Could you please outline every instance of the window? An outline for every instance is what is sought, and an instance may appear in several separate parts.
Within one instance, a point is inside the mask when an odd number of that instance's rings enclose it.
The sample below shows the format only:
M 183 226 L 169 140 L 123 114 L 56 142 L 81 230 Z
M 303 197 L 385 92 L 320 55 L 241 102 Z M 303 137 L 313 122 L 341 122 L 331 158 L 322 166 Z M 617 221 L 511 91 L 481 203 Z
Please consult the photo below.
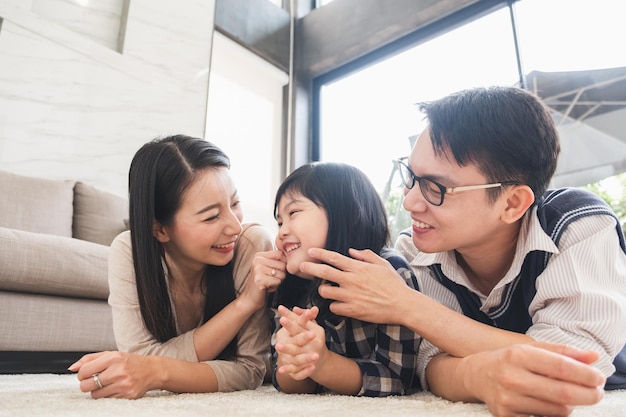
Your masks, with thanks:
M 602 180 L 599 189 L 607 188 L 608 193 L 621 199 L 622 185 L 613 176 L 623 171 L 626 163 L 626 56 L 623 43 L 626 38 L 626 28 L 619 2 L 610 0 L 584 1 L 550 0 L 524 0 L 515 4 L 521 55 L 528 81 L 527 88 L 536 91 L 553 110 L 554 117 L 559 127 L 562 149 L 553 186 L 580 186 Z
M 281 156 L 282 107 L 283 87 L 288 81 L 285 73 L 219 33 L 214 34 L 205 135 L 206 139 L 213 142 L 224 150 L 231 160 L 231 174 L 239 193 L 244 211 L 244 222 L 258 222 L 269 228 L 276 223 L 272 213 L 275 192 L 280 182 Z
M 368 175 L 385 200 L 390 218 L 393 239 L 400 230 L 409 226 L 408 217 L 401 208 L 403 191 L 393 173 L 393 160 L 410 153 L 411 141 L 426 127 L 422 116 L 414 104 L 418 102 L 432 100 L 464 88 L 497 84 L 515 84 L 519 79 L 509 9 L 503 8 L 468 24 L 392 57 L 337 80 L 326 83 L 320 88 L 320 160 L 344 162 L 357 166 Z
M 560 117 L 567 122 L 559 124 L 562 148 L 553 186 L 579 186 L 619 174 L 626 163 L 626 55 L 622 52 L 626 31 L 619 3 L 612 0 L 585 1 L 557 0 L 520 0 L 512 3 L 521 60 L 517 60 L 511 9 L 504 5 L 499 9 L 465 24 L 382 61 L 361 66 L 356 72 L 344 73 L 340 69 L 322 78 L 319 93 L 319 159 L 350 163 L 362 169 L 372 180 L 386 202 L 391 221 L 392 237 L 409 224 L 401 207 L 402 189 L 393 175 L 392 159 L 409 154 L 411 142 L 426 126 L 414 103 L 435 99 L 464 88 L 493 85 L 517 85 L 533 71 L 561 72 L 610 69 L 610 74 L 620 82 L 621 96 L 610 101 L 614 107 L 604 111 L 594 110 L 580 119 L 559 116 L 559 111 L 565 113 L 568 106 L 555 107 L 554 116 L 558 124 Z M 540 88 L 537 92 L 552 107 L 551 103 Z M 604 184 L 621 184 L 613 179 L 605 179 Z M 608 88 L 618 89 L 617 83 Z M 532 90 L 534 85 L 524 85 Z

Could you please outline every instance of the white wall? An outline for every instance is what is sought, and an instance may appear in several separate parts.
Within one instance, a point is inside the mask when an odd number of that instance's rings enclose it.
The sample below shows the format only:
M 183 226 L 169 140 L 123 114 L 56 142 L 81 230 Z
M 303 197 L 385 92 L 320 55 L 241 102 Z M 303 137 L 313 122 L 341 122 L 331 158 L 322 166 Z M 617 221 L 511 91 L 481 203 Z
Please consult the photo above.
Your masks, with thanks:
M 213 50 L 210 79 L 207 124 L 205 137 L 222 148 L 231 157 L 231 172 L 240 195 L 244 211 L 244 221 L 260 223 L 275 232 L 275 221 L 273 215 L 274 196 L 280 181 L 283 95 L 283 88 L 288 82 L 288 75 L 216 31 L 213 40 Z
M 141 145 L 154 137 L 178 132 L 201 137 L 204 133 L 214 8 L 214 0 L 188 0 L 183 3 L 163 0 L 0 0 L 0 169 L 25 175 L 82 180 L 102 189 L 124 195 L 127 191 L 127 173 L 132 156 Z M 89 22 L 88 29 L 81 22 Z

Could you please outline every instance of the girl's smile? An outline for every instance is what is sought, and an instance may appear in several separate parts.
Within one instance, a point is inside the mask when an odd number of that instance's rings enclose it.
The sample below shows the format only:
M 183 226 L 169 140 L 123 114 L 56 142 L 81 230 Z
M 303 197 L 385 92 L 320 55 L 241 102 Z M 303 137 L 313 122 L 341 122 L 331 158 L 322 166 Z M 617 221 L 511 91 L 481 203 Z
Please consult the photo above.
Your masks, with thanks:
M 298 193 L 290 192 L 281 197 L 277 209 L 277 220 L 279 229 L 276 238 L 276 247 L 283 251 L 287 259 L 287 272 L 300 277 L 309 279 L 314 278 L 301 272 L 299 268 L 301 263 L 306 261 L 313 262 L 314 260 L 308 256 L 307 250 L 314 247 L 325 248 L 328 229 L 328 222 L 326 211 L 311 200 Z

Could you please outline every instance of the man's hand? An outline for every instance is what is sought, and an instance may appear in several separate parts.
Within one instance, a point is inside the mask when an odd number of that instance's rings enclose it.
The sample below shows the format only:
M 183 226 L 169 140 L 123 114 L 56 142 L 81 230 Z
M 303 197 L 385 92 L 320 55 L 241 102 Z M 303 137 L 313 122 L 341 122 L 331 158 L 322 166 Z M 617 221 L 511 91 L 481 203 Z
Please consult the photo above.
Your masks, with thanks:
M 401 300 L 411 289 L 388 262 L 370 250 L 358 250 L 350 249 L 351 258 L 342 255 L 331 251 L 316 248 L 308 250 L 308 254 L 322 263 L 303 262 L 300 267 L 302 271 L 308 274 L 339 285 L 338 287 L 330 285 L 320 285 L 319 290 L 320 295 L 325 298 L 335 300 L 330 306 L 330 310 L 335 314 L 373 323 L 400 324 L 405 315 L 401 308 L 411 307 Z
M 589 365 L 598 359 L 598 353 L 590 351 L 582 351 L 572 347 L 542 342 L 514 345 L 501 349 L 474 354 L 462 359 L 452 358 L 444 354 L 433 359 L 427 370 L 429 382 L 433 378 L 438 381 L 430 389 L 438 395 L 455 400 L 479 400 L 485 403 L 493 414 L 499 416 L 528 416 L 535 415 L 558 416 L 568 416 L 573 410 L 573 406 L 595 404 L 603 398 L 604 375 Z M 462 389 L 472 396 L 469 398 L 452 398 L 444 392 L 455 382 L 449 383 L 455 379 L 460 382 Z M 452 375 L 437 377 L 434 373 L 439 374 L 445 369 L 437 366 L 437 361 L 458 360 L 459 365 Z

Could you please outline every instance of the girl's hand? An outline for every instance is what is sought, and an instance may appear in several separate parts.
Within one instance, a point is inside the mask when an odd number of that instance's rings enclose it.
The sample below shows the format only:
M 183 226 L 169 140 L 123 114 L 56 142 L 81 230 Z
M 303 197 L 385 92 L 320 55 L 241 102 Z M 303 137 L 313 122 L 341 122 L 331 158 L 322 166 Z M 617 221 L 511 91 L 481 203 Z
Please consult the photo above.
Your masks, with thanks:
M 276 337 L 277 342 L 275 348 L 278 353 L 278 373 L 287 374 L 294 380 L 302 380 L 313 376 L 321 365 L 328 352 L 325 342 L 325 330 L 314 321 L 320 310 L 316 307 L 309 309 L 303 309 L 296 307 L 291 311 L 283 306 L 279 306 L 278 310 L 282 317 L 280 321 L 282 328 L 277 332 Z
M 286 262 L 282 251 L 275 250 L 273 251 L 261 252 L 257 253 L 253 259 L 251 269 L 245 286 L 239 297 L 253 312 L 265 306 L 267 293 L 274 292 L 282 282 L 286 275 Z
M 113 351 L 107 351 L 85 355 L 67 369 L 71 371 L 78 372 L 77 376 L 80 383 L 81 392 L 90 392 L 92 398 L 119 398 L 134 399 L 142 397 L 146 392 L 157 387 L 155 378 L 159 371 L 158 365 L 155 361 L 156 357 Z

